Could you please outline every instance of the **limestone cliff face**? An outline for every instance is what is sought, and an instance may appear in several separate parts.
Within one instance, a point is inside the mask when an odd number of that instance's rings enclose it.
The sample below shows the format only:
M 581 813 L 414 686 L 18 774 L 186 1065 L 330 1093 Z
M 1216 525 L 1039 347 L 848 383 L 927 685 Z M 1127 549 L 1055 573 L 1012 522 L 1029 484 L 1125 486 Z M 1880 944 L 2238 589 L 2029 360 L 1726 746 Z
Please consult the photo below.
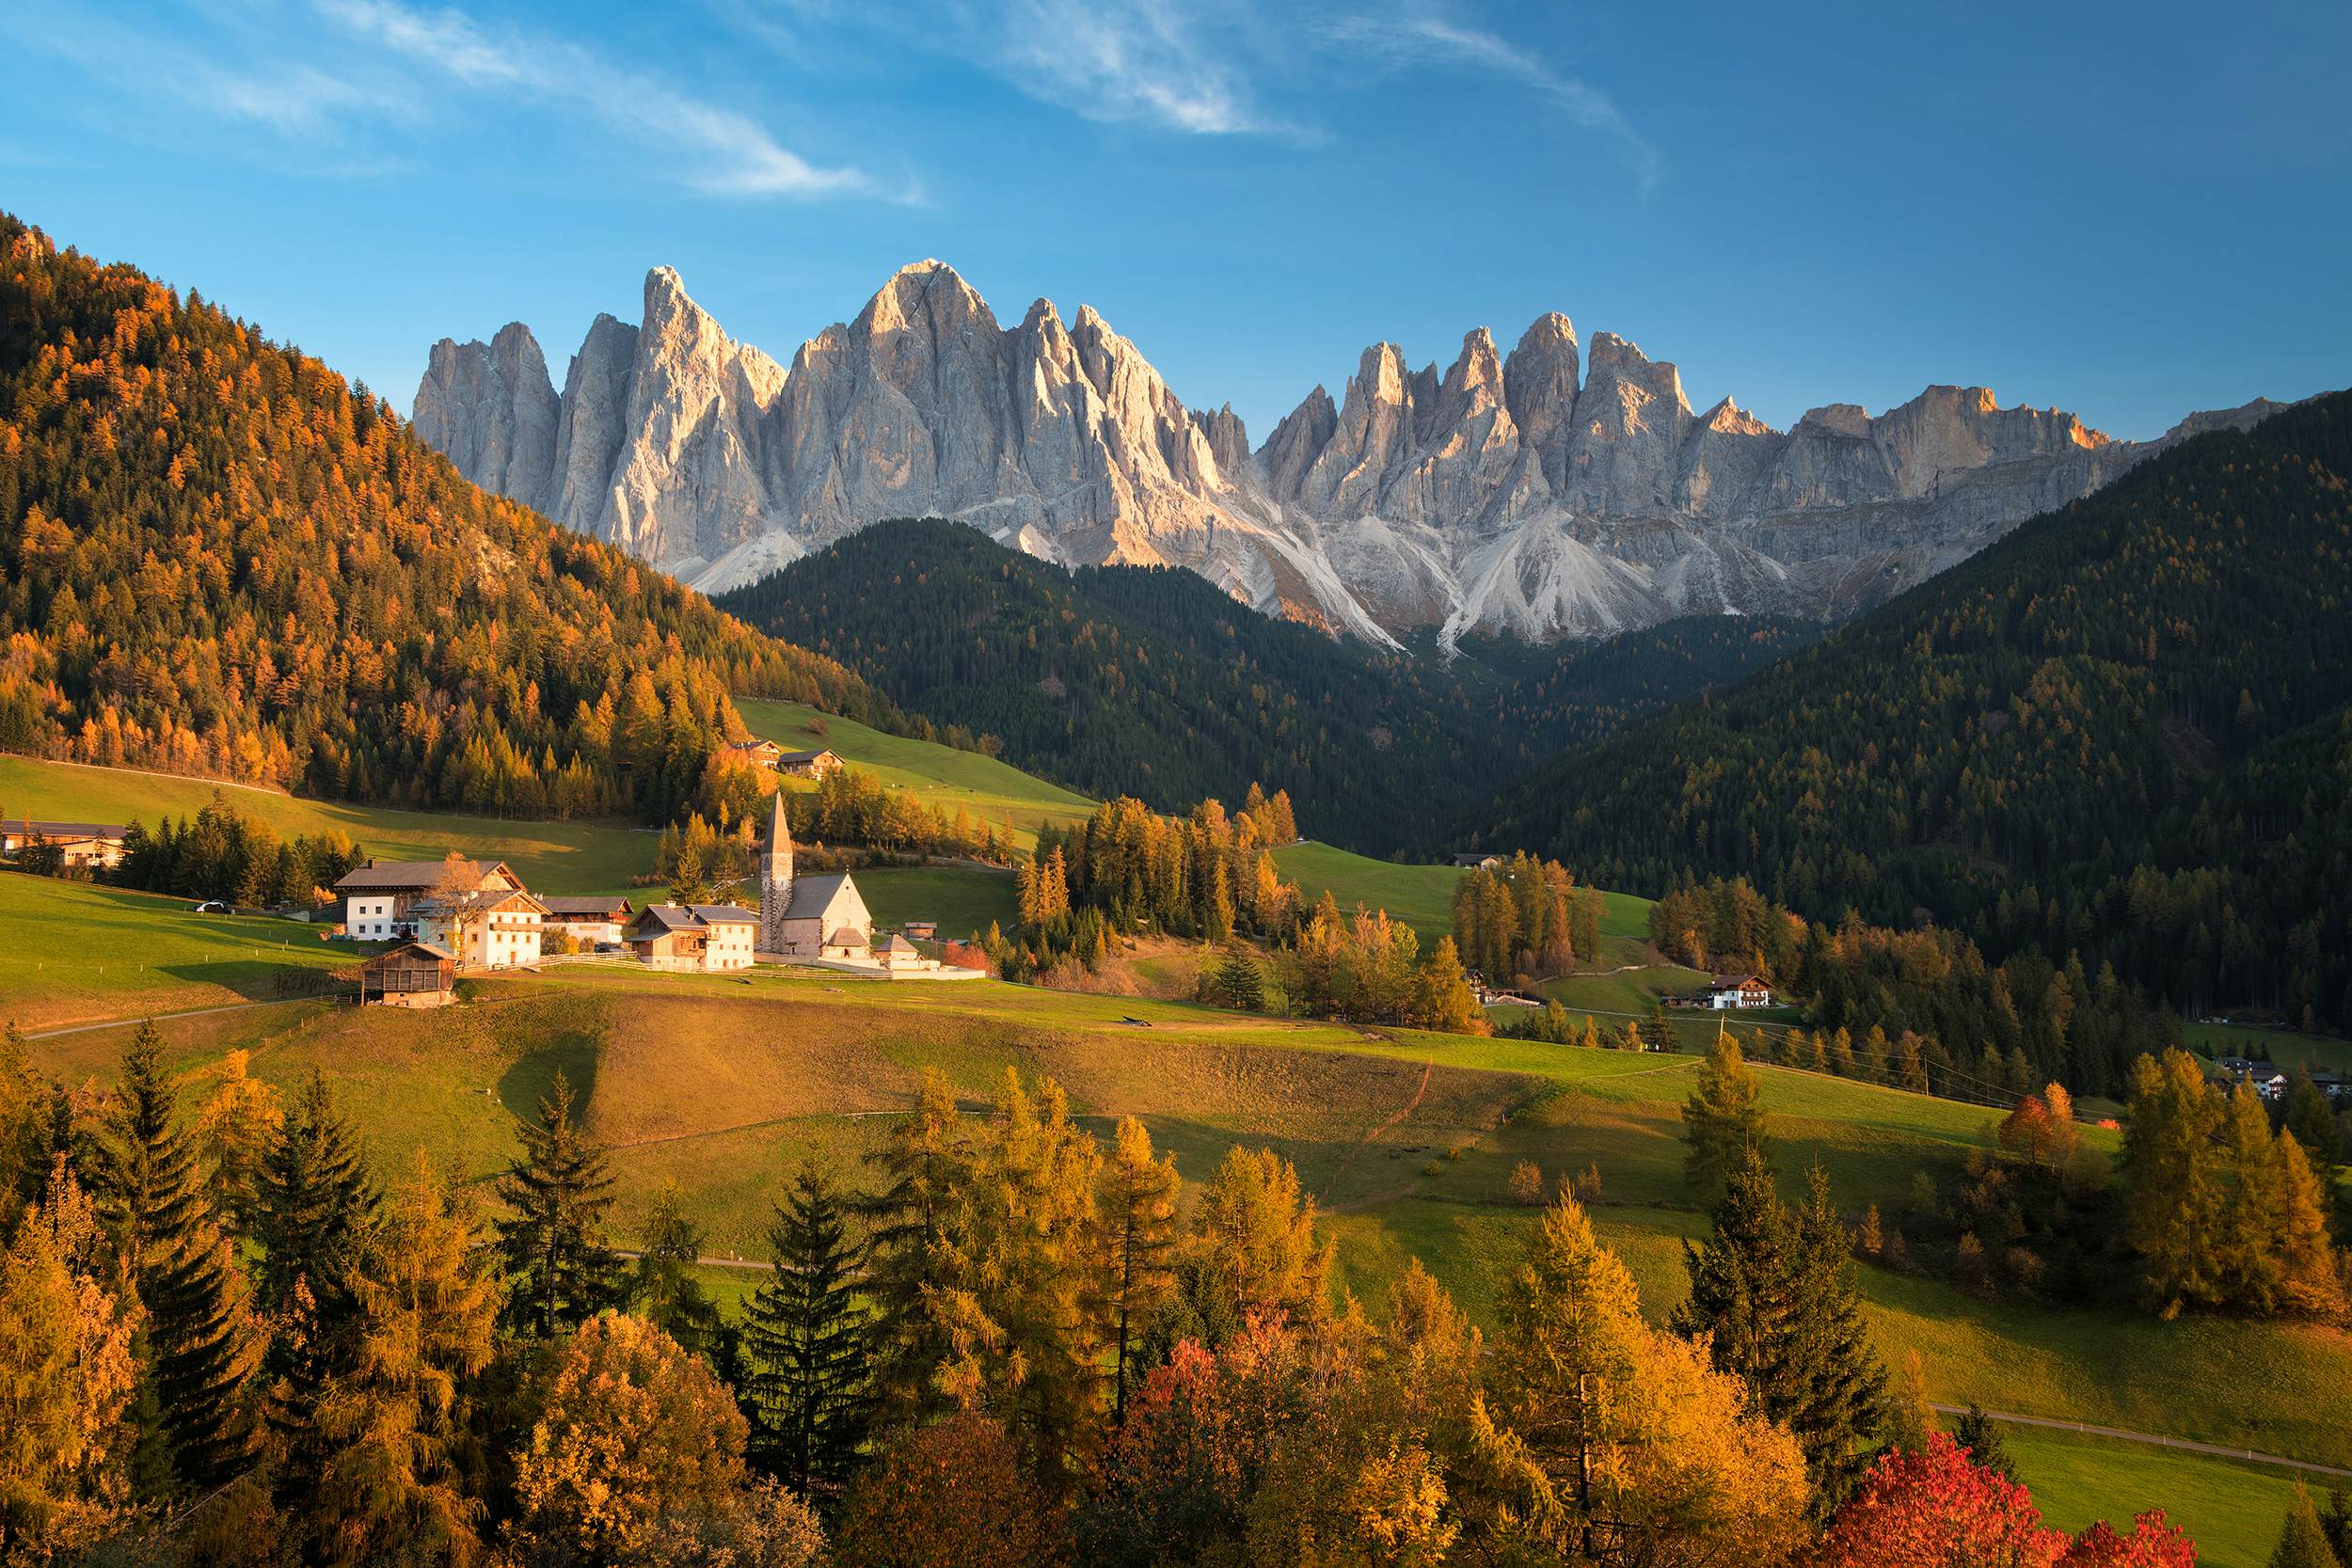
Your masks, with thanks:
M 1936 386 L 1878 417 L 1849 404 L 1814 409 L 1784 433 L 1724 402 L 1694 415 L 1676 367 L 1605 331 L 1583 347 L 1565 315 L 1539 317 L 1504 357 L 1485 327 L 1469 332 L 1450 367 L 1414 370 L 1392 343 L 1369 347 L 1336 402 L 1319 386 L 1254 449 L 1232 410 L 1189 411 L 1138 350 L 1088 306 L 1069 324 L 1043 299 L 1009 327 L 948 265 L 929 260 L 896 273 L 854 318 L 810 338 L 787 367 L 727 336 L 666 267 L 647 275 L 640 326 L 597 317 L 556 393 L 535 340 L 517 323 L 485 343 L 436 343 L 415 402 L 416 431 L 471 478 L 711 591 L 744 582 L 877 519 L 924 514 L 961 519 L 1049 560 L 1185 565 L 1252 605 L 1378 641 L 1430 626 L 1448 641 L 1484 629 L 1539 639 L 1605 635 L 1698 610 L 1840 615 L 1902 590 L 2189 434 L 2258 420 L 2277 404 L 2193 415 L 2157 442 L 2117 443 L 2058 411 L 2000 407 L 1986 388 Z

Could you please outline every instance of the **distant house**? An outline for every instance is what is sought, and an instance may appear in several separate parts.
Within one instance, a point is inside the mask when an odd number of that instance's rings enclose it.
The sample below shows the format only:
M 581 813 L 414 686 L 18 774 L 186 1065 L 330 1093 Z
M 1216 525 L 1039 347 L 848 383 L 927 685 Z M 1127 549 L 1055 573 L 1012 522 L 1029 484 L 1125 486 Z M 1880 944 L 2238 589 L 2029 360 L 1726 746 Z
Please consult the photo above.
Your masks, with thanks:
M 710 973 L 745 969 L 753 965 L 759 916 L 736 905 L 649 905 L 629 922 L 625 938 L 634 957 L 647 967 L 674 972 Z
M 1456 853 L 1452 858 L 1452 863 L 1457 869 L 1494 869 L 1503 864 L 1503 857 L 1496 854 L 1484 852 Z
M 844 767 L 843 759 L 828 749 L 787 752 L 771 740 L 755 738 L 748 741 L 730 743 L 728 750 L 734 754 L 758 768 L 803 777 L 819 779 Z
M 1769 986 L 1754 974 L 1714 975 L 1703 990 L 1684 1000 L 1684 1005 L 1719 1009 L 1761 1007 L 1772 1006 L 1772 993 Z
M 450 953 L 425 943 L 410 942 L 366 959 L 361 966 L 359 1003 L 408 1007 L 430 1007 L 443 1006 L 453 1000 L 454 960 Z
M 405 915 L 420 942 L 450 954 L 460 973 L 534 967 L 542 958 L 546 904 L 523 889 L 489 885 L 498 879 L 488 879 L 471 893 L 421 898 L 409 905 Z
M 932 920 L 910 920 L 903 923 L 901 929 L 904 935 L 914 940 L 936 940 L 938 932 L 937 921 Z
M 629 899 L 619 895 L 577 896 L 548 896 L 541 899 L 548 911 L 544 922 L 550 934 L 559 930 L 567 932 L 580 943 L 590 948 L 619 945 L 624 940 L 624 932 L 635 911 Z
M 748 741 L 730 743 L 728 749 L 734 755 L 758 768 L 772 770 L 777 767 L 779 757 L 783 754 L 781 747 L 771 740 L 755 738 Z
M 772 765 L 780 771 L 801 777 L 821 779 L 836 771 L 845 766 L 843 759 L 828 749 L 780 752 Z
M 0 825 L 0 855 L 14 857 L 35 843 L 58 852 L 60 867 L 68 871 L 114 867 L 121 862 L 127 827 L 115 824 L 49 820 L 21 819 L 13 825 Z
M 337 880 L 334 890 L 344 895 L 346 933 L 356 941 L 403 940 L 416 935 L 409 908 L 440 884 L 449 868 L 445 861 L 370 861 Z M 522 881 L 504 862 L 464 861 L 457 863 L 458 879 L 469 884 L 470 891 L 516 892 L 523 889 Z
M 2284 1097 L 2292 1084 L 2287 1073 L 2269 1061 L 2232 1056 L 2220 1058 L 2216 1065 L 2228 1081 L 2251 1083 L 2260 1096 L 2265 1101 L 2276 1100 Z

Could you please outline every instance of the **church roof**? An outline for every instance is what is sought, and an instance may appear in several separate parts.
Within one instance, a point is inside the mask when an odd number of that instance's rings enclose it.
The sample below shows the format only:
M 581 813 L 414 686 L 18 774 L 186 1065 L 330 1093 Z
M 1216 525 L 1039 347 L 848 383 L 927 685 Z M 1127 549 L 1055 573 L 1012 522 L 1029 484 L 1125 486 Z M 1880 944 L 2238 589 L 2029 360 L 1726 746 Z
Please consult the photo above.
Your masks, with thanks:
M 862 947 L 869 945 L 865 933 L 852 927 L 846 925 L 835 929 L 827 940 L 827 945 L 845 947 Z
M 916 954 L 917 950 L 903 935 L 894 934 L 889 940 L 885 950 L 891 954 L 897 955 L 900 954 L 909 955 Z
M 847 874 L 801 877 L 794 879 L 788 903 L 781 917 L 787 919 L 822 919 L 844 890 L 854 890 L 853 879 Z

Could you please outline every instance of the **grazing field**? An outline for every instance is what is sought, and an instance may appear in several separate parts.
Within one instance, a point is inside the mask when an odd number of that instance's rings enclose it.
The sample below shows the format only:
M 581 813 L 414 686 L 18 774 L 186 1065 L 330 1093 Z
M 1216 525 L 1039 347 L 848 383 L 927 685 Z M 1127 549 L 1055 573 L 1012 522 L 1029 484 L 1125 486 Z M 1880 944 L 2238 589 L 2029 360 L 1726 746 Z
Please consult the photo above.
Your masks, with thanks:
M 2141 1445 L 2009 1425 L 2000 1429 L 2003 1446 L 2050 1525 L 2077 1531 L 2102 1516 L 2122 1527 L 2130 1514 L 2159 1508 L 2197 1542 L 2201 1568 L 2262 1568 L 2269 1561 L 2297 1481 L 2293 1471 Z M 2328 1478 L 2311 1475 L 2306 1481 L 2316 1499 Z
M 27 1030 L 281 997 L 277 976 L 284 970 L 323 971 L 355 964 L 358 952 L 349 944 L 323 944 L 318 927 L 265 917 L 196 915 L 188 900 L 10 873 L 0 875 L 0 1022 L 13 1021 Z
M 376 858 L 437 859 L 453 849 L 474 857 L 493 856 L 510 862 L 533 890 L 561 894 L 628 893 L 630 877 L 651 871 L 656 848 L 654 833 L 622 821 L 543 821 L 407 811 L 300 798 L 267 789 L 231 785 L 210 780 L 68 764 L 0 754 L 0 817 L 156 824 L 164 816 L 191 816 L 220 792 L 238 812 L 265 823 L 281 837 L 341 831 Z
M 1682 1178 L 1679 1114 L 1695 1059 L 1273 1020 L 1174 1003 L 979 983 L 937 988 L 795 970 L 690 977 L 584 963 L 534 977 L 467 983 L 465 1006 L 432 1014 L 298 1004 L 166 1022 L 176 1061 L 201 1085 L 230 1048 L 247 1048 L 256 1075 L 286 1086 L 319 1068 L 359 1118 L 379 1165 L 427 1154 L 469 1179 L 487 1180 L 514 1155 L 514 1127 L 561 1069 L 580 1092 L 583 1120 L 620 1177 L 616 1227 L 630 1242 L 658 1184 L 675 1180 L 713 1258 L 761 1259 L 771 1205 L 798 1160 L 811 1156 L 852 1180 L 930 1066 L 941 1069 L 967 1105 L 979 1106 L 1007 1068 L 1060 1081 L 1091 1127 L 1138 1115 L 1195 1184 L 1232 1146 L 1272 1147 L 1295 1163 L 1340 1245 L 1342 1284 L 1377 1316 L 1407 1257 L 1421 1256 L 1476 1319 L 1491 1323 L 1495 1286 L 1538 1217 L 1509 1198 L 1513 1167 L 1533 1161 L 1550 1185 L 1591 1168 L 1600 1177 L 1595 1221 L 1636 1274 L 1647 1311 L 1662 1319 L 1686 1292 L 1680 1244 L 1706 1224 Z M 1937 1281 L 1866 1267 L 1868 1321 L 1888 1362 L 1916 1352 L 1933 1398 L 2352 1465 L 2352 1337 L 2314 1326 L 2060 1309 L 2016 1299 L 1975 1299 Z M 1992 1112 L 1859 1083 L 1764 1068 L 1763 1101 L 1788 1182 L 1818 1163 L 1850 1214 L 1871 1203 L 1898 1223 L 1917 1173 L 1950 1176 L 1987 1137 Z M 2214 1537 L 2207 1560 L 2253 1565 L 2276 1531 L 2285 1496 L 2274 1477 L 2191 1455 L 2020 1432 L 2011 1444 L 2053 1517 L 2073 1522 L 2168 1502 Z M 37 1039 L 40 1065 L 71 1081 L 110 1078 L 128 1027 Z M 758 1271 L 707 1267 L 705 1276 L 729 1300 L 756 1286 Z M 7 879 L 41 894 L 109 903 L 131 896 Z
M 1449 864 L 1404 864 L 1377 860 L 1314 841 L 1303 841 L 1274 849 L 1276 864 L 1285 878 L 1296 883 L 1311 905 L 1328 890 L 1344 911 L 1359 903 L 1387 911 L 1413 927 L 1426 947 L 1452 931 L 1452 900 L 1462 871 Z M 1605 893 L 1601 929 L 1606 952 L 1626 954 L 1615 961 L 1630 961 L 1647 944 L 1649 900 L 1629 894 Z
M 935 919 L 942 938 L 959 939 L 986 930 L 993 922 L 1009 931 L 1018 921 L 1015 878 L 1009 870 L 960 866 L 877 867 L 856 871 L 856 882 L 879 927 L 896 927 L 910 920 Z
M 889 784 L 952 813 L 960 805 L 970 809 L 976 817 L 1012 830 L 1016 844 L 1031 846 L 1041 822 L 1070 823 L 1089 817 L 1098 803 L 1088 797 L 1024 772 L 1000 760 L 930 742 L 885 734 L 860 723 L 797 704 L 765 699 L 737 698 L 737 707 L 753 733 L 790 751 L 827 748 Z M 824 734 L 809 728 L 821 719 Z
M 2314 1071 L 2352 1071 L 2352 1041 L 2254 1025 L 2196 1022 L 2183 1023 L 2183 1036 L 2189 1045 L 2207 1048 L 2216 1055 L 2236 1055 L 2269 1061 L 2284 1069 L 2303 1068 Z

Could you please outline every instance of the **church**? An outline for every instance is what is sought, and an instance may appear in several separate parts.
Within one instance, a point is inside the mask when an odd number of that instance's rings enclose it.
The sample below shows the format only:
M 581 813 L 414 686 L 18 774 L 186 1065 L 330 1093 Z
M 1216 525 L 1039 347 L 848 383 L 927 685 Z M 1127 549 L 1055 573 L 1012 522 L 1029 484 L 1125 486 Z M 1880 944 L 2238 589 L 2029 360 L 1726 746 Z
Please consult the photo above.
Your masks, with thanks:
M 845 874 L 796 878 L 784 792 L 774 794 L 766 847 L 760 862 L 760 927 L 758 952 L 763 958 L 868 958 L 873 920 L 850 875 Z

